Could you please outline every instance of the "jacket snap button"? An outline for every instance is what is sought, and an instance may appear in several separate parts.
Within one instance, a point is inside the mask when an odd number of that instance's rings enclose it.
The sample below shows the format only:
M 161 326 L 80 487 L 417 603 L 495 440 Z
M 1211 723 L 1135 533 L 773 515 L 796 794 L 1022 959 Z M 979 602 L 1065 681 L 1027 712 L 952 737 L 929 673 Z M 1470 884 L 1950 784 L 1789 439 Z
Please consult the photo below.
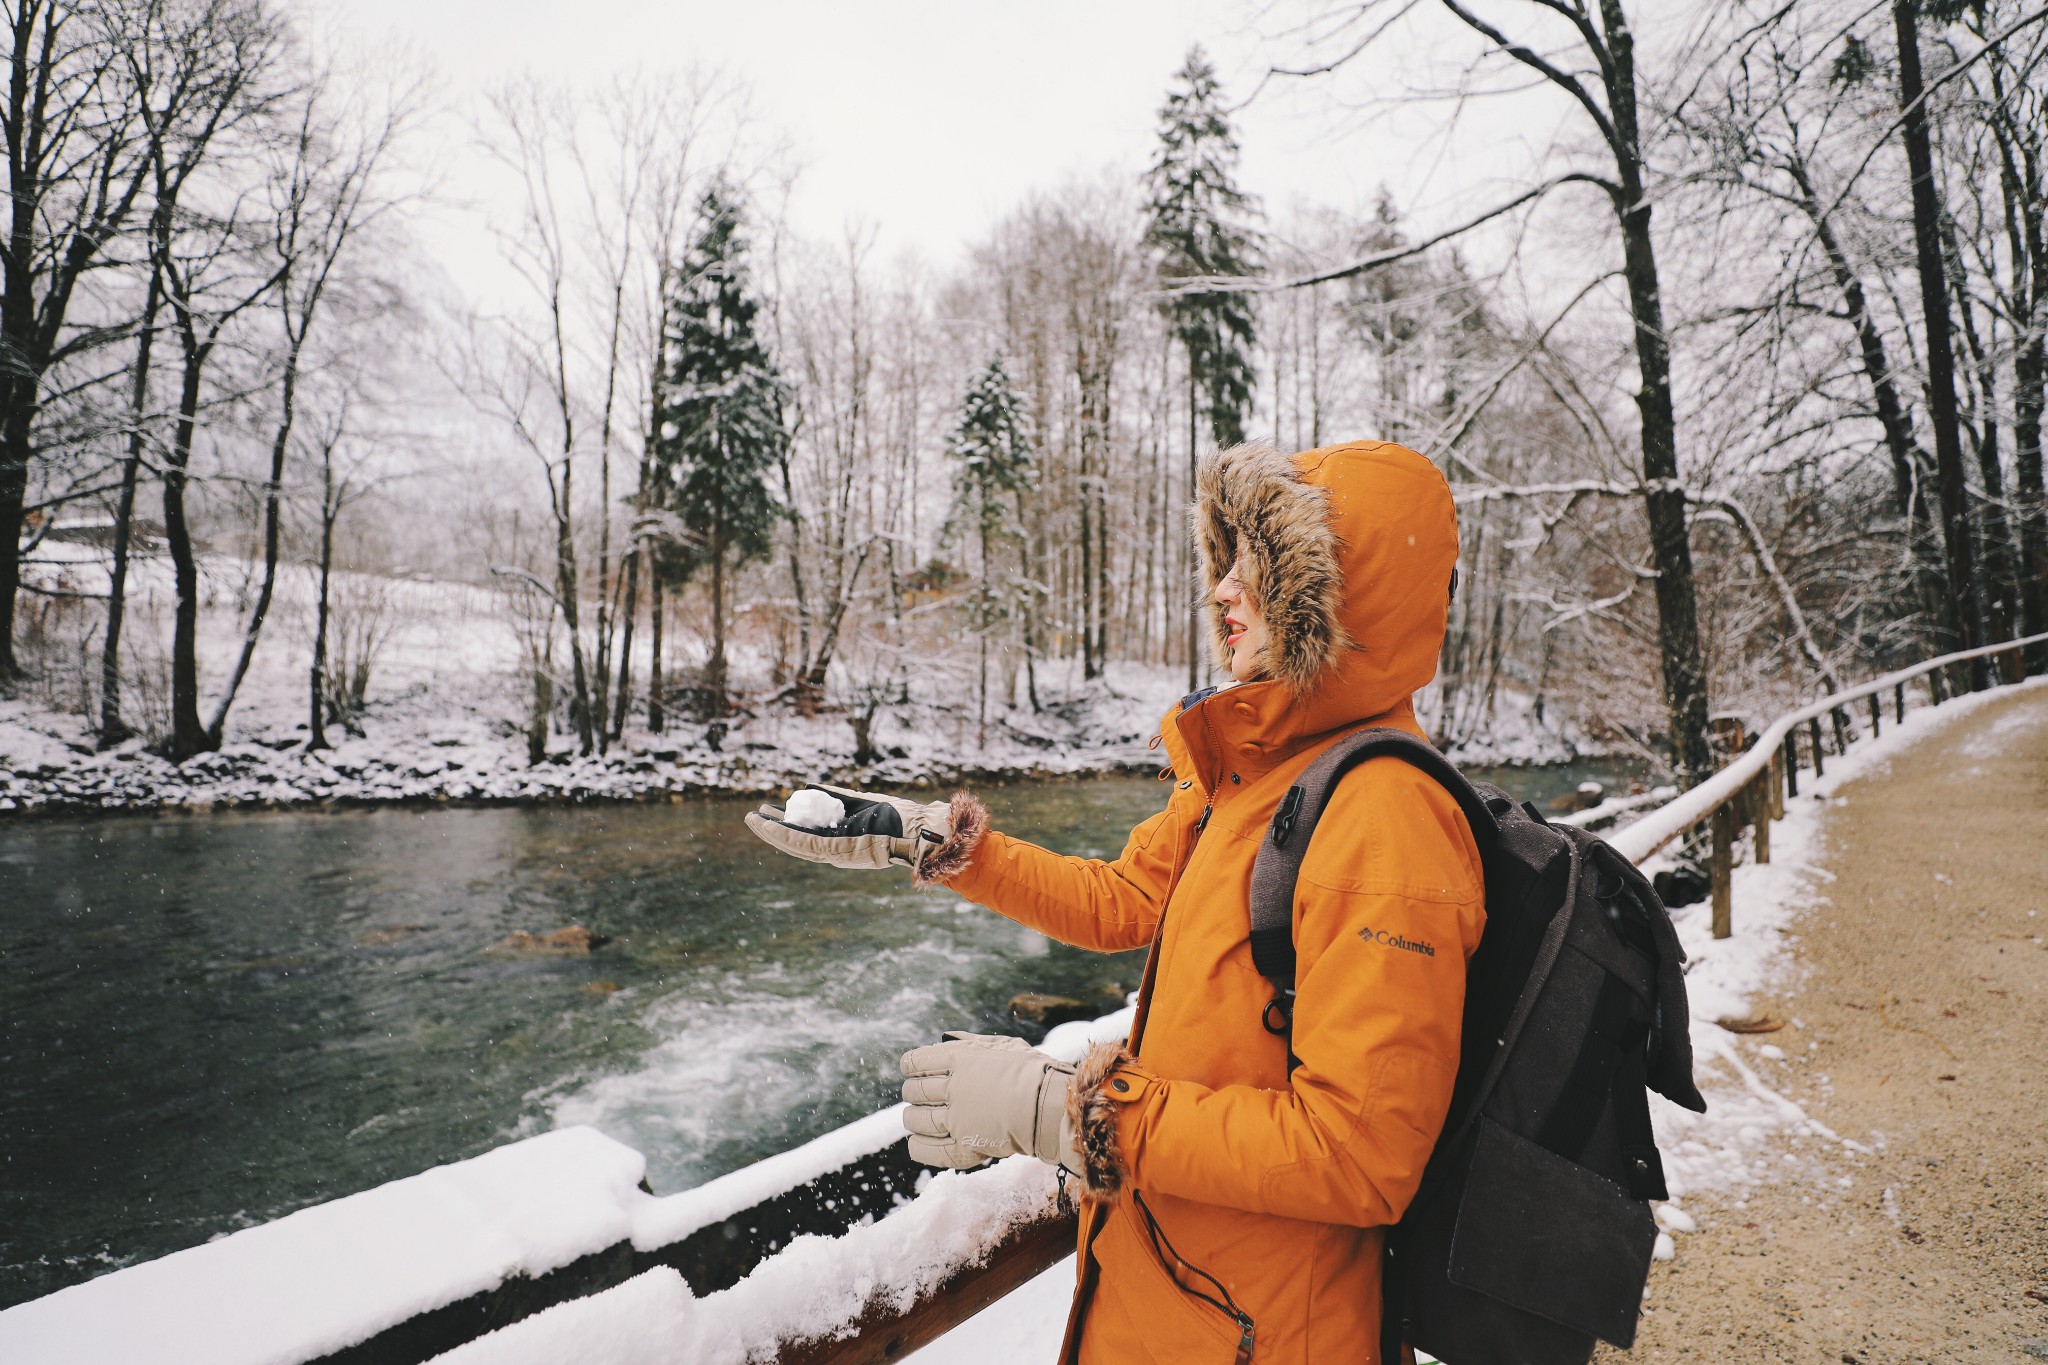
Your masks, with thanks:
M 1249 719 L 1256 717 L 1256 710 L 1251 704 L 1240 701 L 1235 704 L 1234 709 L 1237 714 Z
M 1186 789 L 1192 786 L 1193 784 L 1191 780 L 1184 780 L 1178 785 L 1182 789 Z
M 1261 751 L 1261 747 L 1258 743 L 1250 741 L 1242 742 L 1238 747 L 1240 752 L 1246 755 L 1256 755 Z
M 1111 1084 L 1113 1089 L 1121 1093 L 1129 1091 L 1129 1085 L 1127 1081 L 1120 1078 L 1112 1081 Z

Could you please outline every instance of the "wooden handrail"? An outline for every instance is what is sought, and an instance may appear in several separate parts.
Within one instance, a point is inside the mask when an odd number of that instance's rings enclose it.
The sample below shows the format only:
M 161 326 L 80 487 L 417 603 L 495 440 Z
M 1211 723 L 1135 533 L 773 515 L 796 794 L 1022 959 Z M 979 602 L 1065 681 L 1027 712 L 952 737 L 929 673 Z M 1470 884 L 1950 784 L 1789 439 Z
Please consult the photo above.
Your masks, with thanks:
M 1932 659 L 1818 700 L 1775 720 L 1749 748 L 1712 777 L 1617 833 L 1610 842 L 1632 861 L 1640 863 L 1742 796 L 1746 787 L 1771 768 L 1779 747 L 1796 726 L 1833 715 L 1852 702 L 1898 688 L 1908 681 L 1971 659 L 2009 653 L 2033 644 L 2048 642 L 2048 632 Z
M 943 1284 L 923 1295 L 907 1310 L 899 1310 L 885 1296 L 877 1296 L 845 1336 L 785 1343 L 776 1358 L 778 1365 L 873 1365 L 897 1361 L 963 1323 L 984 1308 L 1017 1289 L 1074 1251 L 1077 1233 L 1077 1216 L 1070 1212 L 1024 1224 L 1014 1229 L 983 1263 L 961 1267 Z

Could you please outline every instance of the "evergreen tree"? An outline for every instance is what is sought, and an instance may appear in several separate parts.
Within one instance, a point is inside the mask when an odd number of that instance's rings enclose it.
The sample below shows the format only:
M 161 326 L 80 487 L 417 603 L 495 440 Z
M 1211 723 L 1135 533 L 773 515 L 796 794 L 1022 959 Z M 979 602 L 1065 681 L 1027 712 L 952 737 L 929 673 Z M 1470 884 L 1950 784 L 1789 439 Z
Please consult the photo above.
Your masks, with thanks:
M 1037 468 L 1022 406 L 998 351 L 971 383 L 963 399 L 961 421 L 948 440 L 947 454 L 958 463 L 946 533 L 948 541 L 968 534 L 976 541 L 980 560 L 977 586 L 968 601 L 969 624 L 979 640 L 979 743 L 986 743 L 989 636 L 1024 608 L 1032 588 L 1022 569 L 1021 495 L 1036 486 Z M 998 560 L 1005 547 L 1014 547 L 1020 555 L 1019 573 L 1011 577 L 998 572 Z
M 673 277 L 664 306 L 661 380 L 657 388 L 650 499 L 675 517 L 682 532 L 661 553 L 657 570 L 679 582 L 709 570 L 714 636 L 704 683 L 714 715 L 724 710 L 727 690 L 728 572 L 769 552 L 779 510 L 768 480 L 789 440 L 782 416 L 787 388 L 755 326 L 760 303 L 750 292 L 741 206 L 733 188 L 717 183 L 705 193 L 699 205 L 697 234 Z
M 1156 268 L 1163 284 L 1203 277 L 1244 277 L 1258 266 L 1259 240 L 1249 221 L 1256 213 L 1255 202 L 1236 187 L 1234 176 L 1240 148 L 1224 107 L 1214 68 L 1199 44 L 1191 49 L 1159 114 L 1159 149 L 1146 178 L 1151 197 L 1144 241 L 1156 254 Z M 1189 361 L 1191 429 L 1196 401 L 1207 416 L 1213 440 L 1226 445 L 1242 441 L 1255 380 L 1252 358 L 1256 318 L 1251 298 L 1243 293 L 1218 292 L 1170 296 L 1162 307 Z

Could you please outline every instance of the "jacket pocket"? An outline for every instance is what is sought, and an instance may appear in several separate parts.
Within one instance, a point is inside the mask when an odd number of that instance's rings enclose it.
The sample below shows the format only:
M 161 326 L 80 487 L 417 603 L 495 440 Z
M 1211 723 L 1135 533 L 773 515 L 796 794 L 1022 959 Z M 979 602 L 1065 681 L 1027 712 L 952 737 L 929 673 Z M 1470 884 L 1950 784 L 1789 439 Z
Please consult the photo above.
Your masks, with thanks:
M 1448 1278 L 1452 1283 L 1570 1329 L 1626 1347 L 1632 1343 L 1655 1238 L 1655 1223 L 1647 1205 L 1618 1185 L 1483 1117 L 1450 1243 Z
M 1123 1199 L 1113 1208 L 1092 1249 L 1100 1274 L 1082 1331 L 1082 1361 L 1232 1362 L 1238 1359 L 1242 1332 L 1226 1313 L 1183 1289 L 1156 1256 L 1133 1201 Z

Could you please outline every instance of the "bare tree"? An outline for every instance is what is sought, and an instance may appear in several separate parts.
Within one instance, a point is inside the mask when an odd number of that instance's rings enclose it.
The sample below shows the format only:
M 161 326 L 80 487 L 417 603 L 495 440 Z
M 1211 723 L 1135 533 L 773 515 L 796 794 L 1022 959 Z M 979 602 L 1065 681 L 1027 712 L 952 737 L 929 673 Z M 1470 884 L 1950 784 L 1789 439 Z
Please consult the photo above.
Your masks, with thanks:
M 38 426 L 47 402 L 46 378 L 63 360 L 109 341 L 106 329 L 70 327 L 70 310 L 89 272 L 103 266 L 108 245 L 127 229 L 149 185 L 153 159 L 143 117 L 148 99 L 132 85 L 127 55 L 152 15 L 126 6 L 81 4 L 73 0 L 8 0 L 0 9 L 6 26 L 8 89 L 0 124 L 7 160 L 7 229 L 0 252 L 0 683 L 21 675 L 15 640 L 16 599 L 21 585 L 21 543 L 31 468 L 37 456 Z
M 228 714 L 246 676 L 272 602 L 279 563 L 281 510 L 287 459 L 292 446 L 300 383 L 311 337 L 331 288 L 339 283 L 350 250 L 400 202 L 380 189 L 380 172 L 417 103 L 413 90 L 395 90 L 366 120 L 353 124 L 338 120 L 333 105 L 360 102 L 360 92 L 339 93 L 324 73 L 303 91 L 297 123 L 274 154 L 276 162 L 270 178 L 271 250 L 278 266 L 273 308 L 282 333 L 276 417 L 271 437 L 268 472 L 263 485 L 263 558 L 261 583 L 244 632 L 241 650 L 206 728 L 210 747 L 220 746 Z M 331 496 L 331 459 L 323 459 L 323 486 Z
M 1658 644 L 1671 739 L 1683 780 L 1696 783 L 1713 769 L 1708 736 L 1708 688 L 1678 447 L 1669 333 L 1652 223 L 1654 198 L 1646 190 L 1650 171 L 1640 119 L 1643 98 L 1634 32 L 1621 0 L 1524 0 L 1516 7 L 1544 36 L 1522 36 L 1483 17 L 1461 0 L 1438 0 L 1442 11 L 1485 41 L 1488 56 L 1521 67 L 1569 100 L 1597 139 L 1601 164 L 1557 174 L 1451 231 L 1466 231 L 1570 183 L 1593 184 L 1605 194 L 1620 242 L 1637 368 L 1642 501 L 1649 526 L 1659 623 Z M 1350 45 L 1350 55 L 1314 68 L 1325 74 L 1369 48 L 1414 5 L 1372 0 L 1352 7 L 1331 40 Z M 1357 275 L 1418 253 L 1453 234 L 1445 233 L 1413 246 L 1396 248 L 1291 284 L 1301 286 Z M 1216 288 L 1220 283 L 1190 282 L 1189 289 Z

